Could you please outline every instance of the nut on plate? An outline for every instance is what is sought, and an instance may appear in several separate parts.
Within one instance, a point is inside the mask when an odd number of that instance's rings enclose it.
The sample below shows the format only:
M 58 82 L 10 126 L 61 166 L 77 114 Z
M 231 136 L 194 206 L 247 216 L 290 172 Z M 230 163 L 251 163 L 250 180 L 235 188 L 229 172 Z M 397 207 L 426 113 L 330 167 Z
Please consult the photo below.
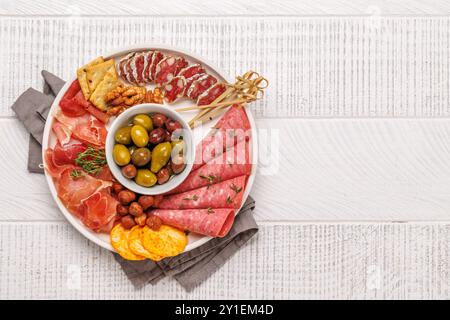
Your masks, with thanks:
M 152 91 L 153 90 L 148 90 L 145 97 L 145 102 L 148 103 L 152 103 L 163 104 L 163 99 L 164 97 L 163 92 L 160 88 L 156 88 Z
M 133 106 L 144 102 L 146 95 L 146 88 L 137 86 L 127 86 L 119 85 L 114 89 L 108 92 L 105 96 L 105 100 L 109 107 L 108 114 L 113 115 L 117 115 L 123 112 L 128 108 Z

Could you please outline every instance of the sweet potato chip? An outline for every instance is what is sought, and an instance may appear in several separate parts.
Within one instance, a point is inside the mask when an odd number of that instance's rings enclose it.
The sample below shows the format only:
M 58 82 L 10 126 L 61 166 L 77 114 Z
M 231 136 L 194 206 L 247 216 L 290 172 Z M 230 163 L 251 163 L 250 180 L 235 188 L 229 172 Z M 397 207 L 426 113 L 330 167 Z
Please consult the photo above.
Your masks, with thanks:
M 104 61 L 103 57 L 98 57 L 80 68 L 77 71 L 77 77 L 79 81 L 81 89 L 85 98 L 88 100 L 91 94 L 91 91 L 88 84 L 87 77 L 86 69 L 92 66 L 103 63 Z
M 89 88 L 90 91 L 93 92 L 97 86 L 104 78 L 107 73 L 112 68 L 110 67 L 114 67 L 114 61 L 115 60 L 111 59 L 102 63 L 90 66 L 86 68 L 86 73 L 87 81 Z
M 145 248 L 150 252 L 157 255 L 165 257 L 175 256 L 181 253 L 187 245 L 188 239 L 184 232 L 180 230 L 170 226 L 162 225 L 158 231 L 153 230 L 145 226 L 142 233 L 141 238 L 142 243 Z
M 130 231 L 130 233 L 128 237 L 128 245 L 130 249 L 134 254 L 139 255 L 145 257 L 154 261 L 159 261 L 164 258 L 162 257 L 152 253 L 145 249 L 141 241 L 141 237 L 143 232 L 143 228 L 139 226 L 134 226 Z
M 107 105 L 104 98 L 106 94 L 110 91 L 114 89 L 119 85 L 119 80 L 118 82 L 117 76 L 114 65 L 108 70 L 108 71 L 103 79 L 94 90 L 89 99 L 97 108 L 103 111 L 107 110 Z
M 118 254 L 125 259 L 130 260 L 143 260 L 146 258 L 136 254 L 131 251 L 128 245 L 128 241 L 130 230 L 125 230 L 121 224 L 117 224 L 110 232 L 110 238 L 111 244 Z

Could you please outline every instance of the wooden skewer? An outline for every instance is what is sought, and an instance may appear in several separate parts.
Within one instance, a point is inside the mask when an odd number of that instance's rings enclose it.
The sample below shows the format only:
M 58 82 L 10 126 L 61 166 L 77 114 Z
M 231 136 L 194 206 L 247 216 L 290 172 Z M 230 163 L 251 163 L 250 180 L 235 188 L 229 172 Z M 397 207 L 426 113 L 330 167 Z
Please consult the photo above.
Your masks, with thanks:
M 238 104 L 243 103 L 248 101 L 245 99 L 237 99 L 235 100 L 222 102 L 216 103 L 212 103 L 208 105 L 204 105 L 200 106 L 195 105 L 193 106 L 176 109 L 175 110 L 175 111 L 180 112 L 194 110 L 200 110 L 205 109 L 214 108 L 222 106 L 226 106 L 234 104 Z

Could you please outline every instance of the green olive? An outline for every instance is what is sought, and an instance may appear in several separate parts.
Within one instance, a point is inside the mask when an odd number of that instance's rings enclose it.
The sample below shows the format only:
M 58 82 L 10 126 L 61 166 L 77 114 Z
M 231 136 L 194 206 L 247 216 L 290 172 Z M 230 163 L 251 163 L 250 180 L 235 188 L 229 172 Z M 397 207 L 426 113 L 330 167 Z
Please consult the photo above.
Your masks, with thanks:
M 134 151 L 138 148 L 134 145 L 130 145 L 132 146 L 128 147 L 128 149 L 130 153 L 130 155 L 133 155 Z
M 146 129 L 148 131 L 154 130 L 153 129 L 153 123 L 151 117 L 146 114 L 139 114 L 134 117 L 133 122 L 134 125 L 140 125 Z
M 139 166 L 143 166 L 149 163 L 151 159 L 151 153 L 149 149 L 147 148 L 137 148 L 133 153 L 131 157 L 131 160 L 134 165 Z
M 135 178 L 135 182 L 139 185 L 146 187 L 150 187 L 154 185 L 157 181 L 157 179 L 156 175 L 149 170 L 147 169 L 139 169 Z
M 134 144 L 138 147 L 145 147 L 148 143 L 149 138 L 147 130 L 142 126 L 140 125 L 134 125 L 131 129 L 131 137 Z
M 123 127 L 119 129 L 118 129 L 115 134 L 115 140 L 117 143 L 126 145 L 131 143 L 131 127 Z
M 179 154 L 181 154 L 185 152 L 185 142 L 182 140 L 175 140 L 171 142 L 172 150 L 172 156 Z
M 113 156 L 114 160 L 119 166 L 123 166 L 127 165 L 130 161 L 130 153 L 126 146 L 125 146 L 121 144 L 116 144 L 114 147 L 113 152 Z
M 150 168 L 153 173 L 157 173 L 162 167 L 166 165 L 166 164 L 170 158 L 171 154 L 171 150 L 172 150 L 170 142 L 164 142 L 155 146 L 155 147 L 152 152 L 152 155 L 151 164 Z

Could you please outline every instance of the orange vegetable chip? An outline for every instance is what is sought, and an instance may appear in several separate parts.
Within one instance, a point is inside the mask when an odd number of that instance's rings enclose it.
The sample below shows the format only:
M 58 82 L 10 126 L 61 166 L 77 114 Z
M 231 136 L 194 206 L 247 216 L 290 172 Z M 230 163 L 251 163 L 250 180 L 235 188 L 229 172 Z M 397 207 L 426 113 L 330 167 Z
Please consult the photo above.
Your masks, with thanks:
M 164 258 L 163 257 L 152 253 L 147 250 L 146 250 L 141 241 L 141 237 L 143 232 L 143 228 L 139 226 L 134 226 L 130 231 L 128 238 L 128 245 L 130 249 L 134 254 L 139 255 L 152 260 L 155 261 L 159 261 Z
M 117 224 L 110 232 L 110 238 L 111 244 L 118 254 L 125 259 L 130 260 L 143 260 L 146 258 L 140 255 L 137 255 L 131 251 L 128 245 L 128 241 L 130 230 L 126 230 L 121 224 Z
M 141 240 L 144 247 L 150 252 L 157 255 L 165 257 L 175 256 L 181 253 L 187 245 L 188 239 L 184 232 L 180 230 L 170 226 L 162 225 L 158 231 L 152 230 L 146 226 L 143 228 L 143 232 L 141 236 Z

